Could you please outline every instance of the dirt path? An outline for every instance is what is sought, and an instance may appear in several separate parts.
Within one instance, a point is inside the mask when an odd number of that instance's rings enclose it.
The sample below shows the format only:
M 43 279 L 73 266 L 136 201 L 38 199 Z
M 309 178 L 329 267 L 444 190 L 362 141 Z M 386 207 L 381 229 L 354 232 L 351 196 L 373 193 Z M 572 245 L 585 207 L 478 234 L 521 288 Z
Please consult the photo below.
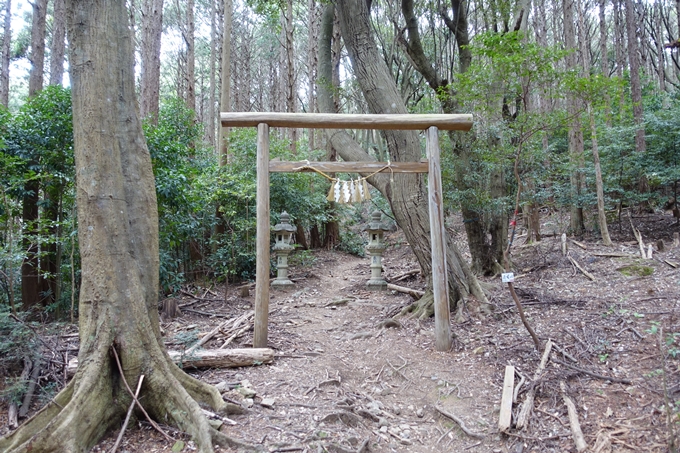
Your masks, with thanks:
M 223 425 L 224 432 L 257 445 L 269 452 L 505 452 L 511 453 L 576 452 L 560 384 L 564 382 L 567 395 L 572 399 L 590 452 L 668 452 L 668 441 L 678 430 L 680 401 L 680 247 L 672 247 L 670 239 L 680 228 L 669 216 L 648 216 L 635 220 L 647 242 L 665 241 L 665 252 L 655 251 L 654 259 L 642 259 L 631 231 L 615 234 L 616 245 L 609 249 L 587 238 L 569 242 L 569 256 L 562 256 L 558 234 L 535 244 L 522 244 L 521 236 L 513 252 L 517 290 L 529 319 L 543 343 L 551 338 L 557 346 L 540 378 L 532 380 L 540 358 L 521 322 L 507 290 L 497 278 L 486 279 L 495 313 L 483 319 L 464 310 L 465 321 L 453 325 L 454 349 L 445 353 L 434 352 L 433 320 L 400 319 L 384 324 L 411 302 L 411 297 L 390 291 L 369 293 L 364 285 L 370 273 L 368 259 L 326 251 L 301 254 L 290 266 L 296 288 L 285 291 L 271 290 L 269 341 L 277 356 L 272 364 L 236 369 L 189 370 L 194 376 L 224 389 L 224 397 L 248 407 L 246 414 L 233 416 L 234 425 Z M 182 341 L 191 343 L 226 319 L 237 317 L 253 308 L 253 296 L 241 298 L 232 290 L 224 303 L 221 294 L 194 287 L 192 296 L 183 297 L 184 315 L 163 325 L 168 349 L 179 349 Z M 516 367 L 517 403 L 521 403 L 530 388 L 536 391 L 535 408 L 528 427 L 500 435 L 497 429 L 505 365 Z M 172 447 L 144 423 L 127 432 L 120 452 L 170 452 Z M 408 245 L 397 234 L 391 235 L 384 265 L 387 279 L 417 267 Z M 398 283 L 421 290 L 424 283 L 417 275 Z M 234 347 L 252 346 L 252 331 L 236 339 Z M 114 438 L 104 439 L 93 451 L 110 451 Z M 458 418 L 467 427 L 469 435 L 437 408 Z M 221 346 L 224 335 L 205 345 L 207 349 Z M 595 282 L 579 271 L 574 262 L 593 275 Z M 513 405 L 513 425 L 519 412 L 517 404 Z M 193 447 L 187 438 L 185 452 Z

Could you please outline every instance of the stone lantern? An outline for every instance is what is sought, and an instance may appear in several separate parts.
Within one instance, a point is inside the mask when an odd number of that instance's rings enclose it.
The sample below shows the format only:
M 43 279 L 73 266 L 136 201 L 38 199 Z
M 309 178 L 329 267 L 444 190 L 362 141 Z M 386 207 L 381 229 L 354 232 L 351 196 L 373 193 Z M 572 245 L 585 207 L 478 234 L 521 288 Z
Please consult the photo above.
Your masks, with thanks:
M 297 229 L 289 223 L 290 215 L 285 211 L 280 214 L 280 223 L 276 224 L 273 228 L 275 236 L 275 244 L 273 248 L 277 256 L 277 277 L 271 284 L 276 287 L 289 287 L 295 284 L 288 278 L 288 256 L 294 248 L 291 244 L 292 234 Z
M 382 276 L 382 255 L 386 247 L 383 238 L 383 234 L 386 229 L 381 222 L 381 214 L 378 210 L 371 214 L 371 220 L 365 229 L 368 231 L 369 239 L 366 249 L 371 257 L 371 262 L 370 266 L 371 272 L 371 278 L 366 284 L 369 290 L 387 290 L 387 283 Z

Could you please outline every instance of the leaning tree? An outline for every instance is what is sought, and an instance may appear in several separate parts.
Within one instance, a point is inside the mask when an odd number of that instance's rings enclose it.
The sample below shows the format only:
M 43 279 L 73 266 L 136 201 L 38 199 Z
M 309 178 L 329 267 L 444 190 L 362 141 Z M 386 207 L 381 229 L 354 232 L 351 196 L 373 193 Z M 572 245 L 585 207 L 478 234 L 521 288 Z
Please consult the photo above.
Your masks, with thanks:
M 157 311 L 159 263 L 157 206 L 151 162 L 142 132 L 135 95 L 132 42 L 125 2 L 113 0 L 69 0 L 67 4 L 74 129 L 79 237 L 82 261 L 82 284 L 80 296 L 80 337 L 79 366 L 74 378 L 54 399 L 16 431 L 0 439 L 0 452 L 83 452 L 89 450 L 107 431 L 118 427 L 132 401 L 128 386 L 133 387 L 144 377 L 139 400 L 150 417 L 175 426 L 191 435 L 201 452 L 213 452 L 212 442 L 233 446 L 240 444 L 211 428 L 198 403 L 205 404 L 222 413 L 229 408 L 216 389 L 189 376 L 172 362 L 162 344 Z
M 319 75 L 321 79 L 319 94 L 319 110 L 331 113 L 334 109 L 330 84 L 332 77 L 330 42 L 332 34 L 334 6 L 337 10 L 343 39 L 348 51 L 354 72 L 371 113 L 384 113 L 403 114 L 408 113 L 403 100 L 374 41 L 370 23 L 369 3 L 364 0 L 337 0 L 336 5 L 330 4 L 325 7 L 322 23 L 319 51 Z M 427 189 L 420 174 L 396 174 L 392 176 L 378 175 L 369 178 L 369 182 L 382 193 L 389 202 L 397 223 L 403 231 L 420 265 L 424 275 L 431 275 L 431 260 L 430 227 L 427 206 Z M 487 299 L 479 283 L 450 237 L 447 237 L 447 259 L 450 300 L 452 306 L 472 293 L 486 309 Z M 382 131 L 384 135 L 392 161 L 418 161 L 421 157 L 420 143 L 417 131 Z M 344 160 L 352 161 L 375 160 L 343 130 L 326 131 L 331 144 Z M 429 290 L 423 299 L 413 307 L 421 317 L 432 313 L 432 294 Z

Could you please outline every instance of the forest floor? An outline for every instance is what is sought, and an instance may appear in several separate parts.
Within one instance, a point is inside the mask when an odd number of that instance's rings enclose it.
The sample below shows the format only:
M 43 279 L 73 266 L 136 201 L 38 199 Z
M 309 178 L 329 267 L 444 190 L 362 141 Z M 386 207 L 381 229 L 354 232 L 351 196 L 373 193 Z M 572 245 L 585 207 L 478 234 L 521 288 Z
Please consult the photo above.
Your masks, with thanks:
M 610 228 L 616 246 L 607 248 L 593 238 L 585 237 L 569 242 L 569 256 L 562 256 L 559 234 L 536 243 L 526 245 L 520 236 L 513 250 L 516 289 L 530 322 L 544 344 L 549 338 L 556 344 L 542 374 L 535 376 L 541 357 L 521 322 L 509 292 L 499 277 L 484 278 L 495 313 L 482 317 L 471 308 L 462 312 L 464 319 L 451 325 L 455 344 L 450 352 L 434 351 L 434 319 L 421 320 L 395 316 L 413 300 L 407 295 L 393 291 L 371 292 L 364 287 L 370 273 L 368 259 L 330 251 L 304 252 L 292 260 L 293 290 L 271 290 L 268 342 L 277 355 L 273 363 L 233 369 L 188 370 L 191 374 L 208 383 L 221 385 L 225 398 L 249 407 L 221 428 L 227 434 L 260 446 L 269 452 L 576 452 L 564 394 L 572 400 L 589 452 L 667 452 L 669 437 L 679 429 L 680 387 L 680 247 L 672 248 L 672 235 L 680 229 L 671 215 L 635 215 L 632 220 L 648 244 L 663 240 L 666 252 L 654 251 L 653 259 L 643 259 L 626 217 L 621 232 L 615 222 Z M 241 316 L 254 308 L 254 291 L 241 298 L 234 287 L 224 295 L 208 288 L 190 288 L 178 301 L 184 314 L 162 325 L 169 349 L 179 349 L 188 338 L 203 335 L 225 320 Z M 170 452 L 173 446 L 143 422 L 129 428 L 118 452 Z M 383 265 L 387 281 L 417 267 L 413 254 L 400 233 L 390 233 Z M 513 425 L 507 433 L 498 433 L 499 414 L 506 364 L 515 366 L 516 402 L 513 406 Z M 527 427 L 517 431 L 514 425 L 522 402 L 531 388 L 535 391 L 534 410 Z M 417 274 L 396 284 L 422 290 L 425 281 Z M 230 347 L 252 346 L 252 329 L 236 339 Z M 545 217 L 542 232 L 559 231 L 559 218 Z M 110 451 L 117 433 L 113 433 L 92 451 Z M 451 232 L 465 251 L 463 228 L 454 224 Z M 227 336 L 221 333 L 203 347 L 218 348 Z M 593 282 L 574 266 L 569 257 L 596 278 Z M 455 417 L 466 426 L 467 434 L 445 413 Z M 186 438 L 185 452 L 194 447 Z M 179 440 L 183 434 L 169 430 Z

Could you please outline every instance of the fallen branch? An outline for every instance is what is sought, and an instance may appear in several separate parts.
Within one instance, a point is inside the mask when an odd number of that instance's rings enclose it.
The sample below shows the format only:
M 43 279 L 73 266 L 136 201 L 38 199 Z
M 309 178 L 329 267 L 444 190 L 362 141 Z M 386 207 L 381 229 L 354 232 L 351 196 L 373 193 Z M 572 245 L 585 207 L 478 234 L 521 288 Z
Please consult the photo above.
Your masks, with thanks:
M 678 264 L 665 259 L 663 259 L 663 262 L 670 266 L 674 268 L 678 268 L 679 266 Z
M 33 397 L 38 380 L 41 368 L 41 357 L 39 357 L 33 361 L 33 367 L 31 373 L 30 380 L 27 389 L 26 393 L 24 396 L 21 407 L 18 414 L 20 418 L 26 417 L 28 413 L 30 406 L 31 401 Z
M 129 422 L 130 417 L 136 401 L 140 392 L 142 383 L 145 376 L 144 375 L 140 375 L 137 388 L 133 397 L 133 400 L 130 405 L 127 412 L 123 425 L 114 445 L 110 453 L 115 453 L 121 442 L 125 431 Z
M 619 383 L 627 385 L 631 385 L 632 381 L 628 379 L 612 377 L 598 374 L 591 371 L 586 370 L 567 363 L 555 358 L 551 358 L 551 361 L 587 375 L 598 379 L 605 380 L 616 383 Z
M 10 429 L 16 429 L 18 426 L 18 407 L 16 402 L 12 401 L 9 406 L 8 415 L 8 425 Z M 27 380 L 31 371 L 32 363 L 26 356 L 24 359 L 24 367 L 19 379 L 19 383 Z
M 564 381 L 560 381 L 560 387 L 563 399 L 567 407 L 569 420 L 573 438 L 578 452 L 585 451 L 588 447 L 581 429 L 575 404 L 567 394 L 566 391 L 566 385 Z
M 583 268 L 577 263 L 575 259 L 570 256 L 572 255 L 568 255 L 568 258 L 573 265 L 587 277 L 592 281 L 596 281 L 595 277 L 590 273 Z
M 388 289 L 403 293 L 410 295 L 415 298 L 418 299 L 423 297 L 425 293 L 424 291 L 417 290 L 409 288 L 388 283 L 387 285 L 387 289 Z
M 247 331 L 251 328 L 251 327 L 250 323 L 238 331 L 236 332 L 232 335 L 221 345 L 219 349 L 225 349 L 233 340 Z
M 204 344 L 210 340 L 219 332 L 224 328 L 231 323 L 232 325 L 231 329 L 238 327 L 242 322 L 250 317 L 254 312 L 250 311 L 234 319 L 233 318 L 226 321 L 220 324 L 201 338 L 199 341 L 186 350 L 186 354 L 189 355 Z
M 519 430 L 527 426 L 533 409 L 535 394 L 535 387 L 531 387 L 528 391 L 525 400 L 522 405 L 518 417 L 517 415 L 516 428 Z M 544 370 L 551 352 L 553 344 L 552 340 L 548 340 L 539 365 L 534 374 L 533 379 L 534 382 L 538 380 L 542 374 Z
M 397 282 L 405 279 L 412 276 L 420 273 L 420 269 L 413 269 L 408 271 L 407 271 L 394 277 L 390 278 L 390 281 L 395 282 Z
M 128 392 L 133 398 L 133 402 L 142 412 L 151 425 L 168 441 L 173 441 L 174 439 L 167 434 L 149 415 L 146 410 L 141 404 L 135 395 L 132 391 L 128 384 L 118 355 L 115 347 L 112 346 L 111 349 L 114 355 L 119 372 L 123 382 Z
M 436 405 L 433 407 L 441 414 L 449 418 L 458 424 L 462 431 L 470 437 L 482 439 L 486 437 L 486 435 L 482 433 L 478 433 L 470 430 L 460 418 Z
M 572 243 L 573 243 L 582 249 L 585 250 L 587 249 L 587 246 L 573 239 L 570 239 Z

